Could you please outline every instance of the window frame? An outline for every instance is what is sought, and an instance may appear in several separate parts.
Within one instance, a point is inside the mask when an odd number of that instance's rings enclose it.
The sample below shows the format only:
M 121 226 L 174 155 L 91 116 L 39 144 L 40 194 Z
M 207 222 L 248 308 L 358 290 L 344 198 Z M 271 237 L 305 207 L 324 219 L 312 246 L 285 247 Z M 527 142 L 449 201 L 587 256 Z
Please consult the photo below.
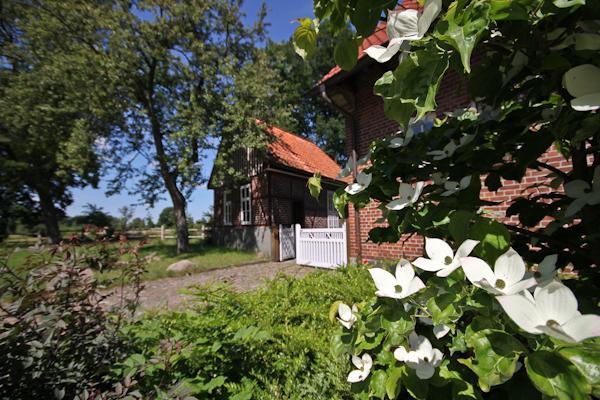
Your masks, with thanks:
M 240 225 L 252 225 L 252 194 L 251 183 L 240 186 Z M 243 192 L 247 190 L 247 196 L 245 196 Z M 248 219 L 244 219 L 247 215 Z

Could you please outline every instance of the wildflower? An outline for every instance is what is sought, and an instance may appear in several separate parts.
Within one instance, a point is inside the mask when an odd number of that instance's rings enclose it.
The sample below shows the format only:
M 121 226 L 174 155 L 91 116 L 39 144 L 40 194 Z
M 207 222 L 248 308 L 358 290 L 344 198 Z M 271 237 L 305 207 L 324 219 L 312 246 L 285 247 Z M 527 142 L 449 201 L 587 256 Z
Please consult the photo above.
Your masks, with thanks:
M 362 358 L 354 355 L 352 357 L 352 362 L 357 369 L 350 372 L 346 380 L 350 383 L 354 383 L 359 382 L 365 380 L 368 376 L 372 367 L 372 357 L 366 353 L 362 355 Z
M 438 349 L 434 349 L 429 341 L 426 337 L 418 335 L 413 331 L 409 336 L 410 351 L 407 351 L 402 345 L 394 351 L 394 357 L 399 361 L 404 362 L 412 369 L 416 371 L 417 376 L 421 379 L 428 379 L 432 377 L 435 372 L 435 368 L 440 364 L 443 358 L 443 353 Z
M 518 293 L 535 285 L 536 281 L 535 278 L 530 278 L 524 279 L 526 270 L 524 260 L 511 248 L 497 259 L 494 265 L 494 270 L 484 261 L 475 257 L 464 257 L 460 259 L 461 264 L 467 278 L 474 285 L 496 295 L 510 295 Z
M 380 297 L 386 297 L 400 299 L 405 298 L 426 287 L 421 279 L 415 276 L 414 270 L 411 264 L 406 260 L 402 260 L 396 265 L 395 276 L 383 269 L 379 268 L 368 269 L 371 275 L 377 289 L 375 294 Z
M 459 191 L 466 189 L 470 184 L 471 180 L 471 176 L 464 176 L 459 182 L 453 181 L 445 181 L 444 186 L 445 191 L 441 195 L 445 197 L 449 196 Z
M 567 208 L 565 215 L 569 217 L 574 215 L 586 205 L 595 205 L 600 203 L 600 166 L 597 166 L 594 171 L 593 177 L 591 186 L 588 182 L 581 180 L 574 180 L 567 183 L 564 185 L 566 195 L 571 198 L 575 199 Z
M 578 311 L 578 301 L 570 289 L 558 281 L 553 281 L 545 285 L 537 287 L 533 295 L 527 291 L 517 294 L 496 297 L 499 303 L 510 318 L 523 330 L 532 334 L 545 334 L 567 342 L 575 343 L 590 338 L 600 336 L 600 316 L 591 314 L 583 315 Z
M 467 240 L 460 245 L 455 254 L 453 252 L 451 247 L 443 240 L 434 238 L 425 238 L 425 250 L 429 258 L 419 257 L 412 263 L 417 267 L 426 271 L 435 272 L 437 276 L 446 277 L 461 266 L 461 258 L 468 256 L 479 242 L 474 240 Z
M 563 87 L 575 98 L 571 100 L 571 107 L 577 111 L 592 111 L 600 108 L 600 69 L 594 65 L 590 64 L 583 64 L 570 69 L 563 75 Z
M 424 182 L 417 182 L 415 186 L 405 183 L 400 183 L 399 190 L 399 197 L 386 205 L 386 208 L 393 211 L 398 211 L 403 209 L 408 206 L 412 206 L 418 199 L 422 191 L 424 186 Z
M 360 171 L 356 178 L 356 182 L 349 185 L 344 190 L 349 194 L 354 195 L 359 193 L 366 189 L 370 184 L 372 179 L 372 175 Z
M 350 330 L 357 319 L 355 314 L 358 312 L 356 305 L 353 305 L 351 309 L 347 304 L 341 303 L 338 306 L 338 315 L 337 320 L 346 328 Z

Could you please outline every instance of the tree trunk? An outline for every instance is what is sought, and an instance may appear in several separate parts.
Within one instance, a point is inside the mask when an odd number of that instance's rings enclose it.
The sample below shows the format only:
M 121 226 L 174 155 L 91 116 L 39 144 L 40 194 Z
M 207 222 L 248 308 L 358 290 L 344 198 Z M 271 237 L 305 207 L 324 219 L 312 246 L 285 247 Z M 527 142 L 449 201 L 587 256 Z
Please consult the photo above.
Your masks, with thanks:
M 176 227 L 176 232 L 177 254 L 189 251 L 189 237 L 186 214 L 186 203 L 185 199 L 181 193 L 177 190 L 183 202 L 179 200 L 176 201 L 172 196 Z
M 37 191 L 40 201 L 40 206 L 42 211 L 42 215 L 47 235 L 53 244 L 58 244 L 62 239 L 58 224 L 58 213 L 54 205 L 53 199 L 50 194 L 43 190 L 39 190 Z

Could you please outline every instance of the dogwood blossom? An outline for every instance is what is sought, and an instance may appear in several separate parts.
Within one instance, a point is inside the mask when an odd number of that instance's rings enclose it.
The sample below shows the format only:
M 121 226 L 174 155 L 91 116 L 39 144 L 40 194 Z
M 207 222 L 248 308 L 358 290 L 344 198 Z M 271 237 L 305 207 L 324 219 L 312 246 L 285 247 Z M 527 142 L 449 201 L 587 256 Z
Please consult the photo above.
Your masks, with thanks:
M 434 324 L 432 319 L 427 317 L 420 317 L 419 320 L 422 323 L 429 326 L 432 326 L 434 335 L 437 339 L 440 339 L 446 335 L 450 332 L 450 328 L 448 325 L 442 324 Z
M 389 40 L 388 46 L 386 47 L 375 45 L 366 49 L 366 53 L 372 58 L 381 63 L 389 61 L 401 48 L 406 46 L 402 46 L 405 41 L 420 40 L 425 35 L 434 19 L 437 17 L 441 10 L 442 0 L 426 0 L 422 11 L 411 9 L 389 11 L 388 16 L 386 30 Z
M 405 207 L 413 205 L 418 199 L 423 189 L 425 182 L 417 182 L 414 186 L 410 184 L 404 183 L 400 183 L 399 188 L 399 197 L 386 205 L 386 208 L 390 210 L 397 211 L 404 209 Z
M 367 352 L 360 357 L 353 355 L 352 358 L 352 362 L 357 369 L 350 372 L 346 380 L 350 383 L 354 383 L 362 381 L 366 379 L 370 373 L 372 366 L 372 358 Z
M 455 254 L 450 246 L 444 240 L 433 238 L 425 238 L 425 250 L 429 258 L 419 257 L 412 263 L 417 267 L 426 271 L 435 272 L 437 276 L 444 277 L 448 276 L 454 271 L 461 266 L 461 259 L 468 256 L 479 242 L 474 240 L 467 240 L 460 245 Z
M 575 98 L 571 100 L 571 107 L 577 111 L 592 111 L 600 108 L 600 68 L 591 64 L 583 64 L 570 69 L 563 75 L 563 87 Z
M 360 171 L 356 178 L 356 182 L 349 185 L 344 190 L 349 194 L 354 195 L 359 193 L 364 190 L 370 185 L 372 178 L 372 174 L 368 174 Z
M 372 278 L 377 289 L 375 294 L 380 297 L 386 297 L 400 299 L 405 298 L 426 287 L 420 277 L 416 277 L 413 267 L 409 261 L 405 260 L 400 260 L 396 267 L 395 275 L 381 268 L 373 268 L 368 270 Z
M 445 191 L 441 195 L 445 197 L 452 195 L 459 191 L 466 189 L 470 184 L 471 180 L 471 176 L 464 176 L 459 182 L 453 181 L 445 181 L 444 186 Z
M 443 358 L 443 353 L 438 349 L 433 348 L 430 342 L 426 337 L 418 335 L 413 331 L 409 336 L 410 351 L 408 351 L 402 346 L 398 347 L 394 352 L 394 356 L 398 361 L 405 362 L 407 366 L 416 371 L 416 375 L 421 379 L 429 379 L 435 374 L 435 369 L 441 362 Z
M 467 278 L 474 285 L 496 295 L 509 295 L 518 293 L 535 285 L 536 281 L 534 277 L 524 279 L 526 271 L 525 263 L 518 253 L 511 248 L 497 259 L 494 265 L 494 270 L 484 261 L 475 257 L 464 257 L 459 260 Z
M 351 158 L 349 159 L 345 166 L 339 173 L 337 176 L 338 179 L 341 179 L 350 176 L 355 168 L 362 165 L 366 165 L 370 159 L 370 150 L 365 156 L 357 160 L 355 164 L 354 160 Z
M 341 303 L 338 306 L 338 315 L 337 320 L 346 328 L 350 330 L 357 319 L 356 314 L 358 311 L 356 305 L 353 305 L 351 309 L 347 304 Z
M 568 197 L 576 199 L 567 207 L 565 214 L 568 217 L 573 216 L 586 205 L 593 205 L 600 204 L 600 166 L 597 166 L 594 171 L 593 177 L 591 186 L 588 182 L 581 180 L 574 180 L 569 182 L 564 185 L 565 192 Z
M 497 297 L 498 301 L 508 316 L 523 330 L 532 334 L 545 334 L 567 342 L 575 343 L 590 338 L 600 336 L 600 316 L 591 314 L 583 315 L 579 312 L 577 299 L 570 289 L 558 281 L 553 281 L 545 285 L 537 287 L 533 295 L 527 291 L 517 294 Z
M 556 274 L 556 265 L 558 257 L 557 253 L 545 257 L 538 265 L 535 271 L 527 272 L 525 276 L 528 278 L 532 276 L 536 279 L 538 286 L 549 282 L 553 280 Z M 529 289 L 532 290 L 532 288 Z

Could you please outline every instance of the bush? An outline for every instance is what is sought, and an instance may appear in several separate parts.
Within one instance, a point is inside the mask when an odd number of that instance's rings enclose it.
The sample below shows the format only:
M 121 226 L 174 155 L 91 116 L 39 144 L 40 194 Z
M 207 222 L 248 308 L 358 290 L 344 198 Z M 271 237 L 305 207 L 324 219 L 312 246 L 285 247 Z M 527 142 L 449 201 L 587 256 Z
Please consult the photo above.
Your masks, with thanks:
M 265 288 L 252 293 L 236 293 L 226 287 L 199 288 L 194 291 L 199 304 L 195 309 L 147 316 L 135 324 L 125 328 L 125 334 L 134 340 L 136 351 L 120 365 L 117 371 L 119 378 L 136 378 L 139 382 L 139 389 L 145 397 L 176 398 L 194 395 L 200 398 L 269 399 L 334 399 L 351 398 L 352 394 L 344 381 L 346 363 L 332 358 L 329 352 L 329 339 L 336 327 L 327 320 L 330 304 L 338 300 L 355 301 L 372 292 L 373 288 L 364 269 L 350 268 L 333 272 L 316 272 L 300 280 L 287 277 L 278 277 Z
M 106 296 L 101 295 L 89 265 L 97 265 L 98 261 L 95 254 L 90 261 L 82 248 L 72 243 L 52 248 L 50 256 L 42 250 L 38 259 L 29 258 L 27 271 L 14 272 L 9 267 L 6 259 L 0 260 L 0 292 L 2 296 L 0 300 L 0 398 L 22 399 L 27 398 L 73 398 L 111 389 L 112 384 L 104 379 L 111 366 L 125 355 L 126 341 L 118 334 L 125 317 L 134 313 L 137 299 L 123 304 L 119 311 L 109 314 L 101 307 L 101 302 Z M 143 271 L 144 261 L 137 256 L 137 247 L 130 247 L 123 241 L 120 247 L 107 247 L 101 242 L 97 246 L 103 254 L 110 250 L 119 254 L 131 253 L 127 266 L 123 268 L 123 282 L 134 282 L 139 290 L 139 276 Z M 108 255 L 106 260 L 117 260 L 114 256 Z M 86 251 L 91 251 L 96 246 L 86 246 Z

